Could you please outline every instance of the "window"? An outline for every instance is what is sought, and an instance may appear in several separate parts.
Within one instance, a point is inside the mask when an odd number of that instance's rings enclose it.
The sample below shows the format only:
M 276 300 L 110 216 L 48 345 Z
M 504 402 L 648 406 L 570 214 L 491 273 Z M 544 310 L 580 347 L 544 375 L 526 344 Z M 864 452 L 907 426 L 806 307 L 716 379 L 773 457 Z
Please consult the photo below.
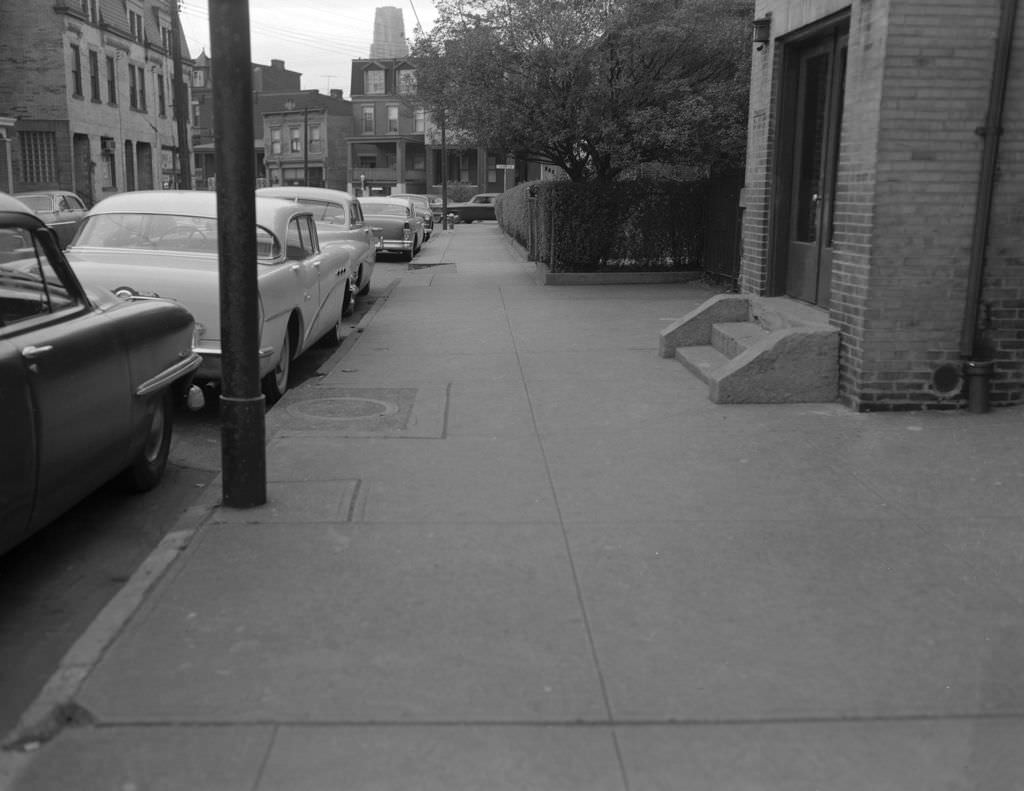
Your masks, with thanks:
M 81 7 L 83 15 L 91 22 L 95 24 L 98 19 L 98 5 L 97 0 L 81 0 Z
M 161 25 L 160 29 L 161 31 L 161 38 L 164 50 L 169 53 L 172 52 L 173 46 L 173 39 L 171 30 L 168 26 Z
M 415 94 L 417 88 L 416 73 L 414 69 L 402 69 L 397 71 L 397 92 L 401 94 Z
M 309 128 L 309 149 L 310 153 L 322 153 L 322 129 L 320 125 L 314 125 Z
M 161 71 L 156 74 L 157 83 L 158 101 L 158 111 L 160 116 L 162 117 L 166 115 L 166 92 L 164 75 Z
M 282 152 L 282 131 L 280 127 L 271 129 L 271 153 L 279 156 Z
M 361 108 L 362 122 L 362 133 L 367 134 L 372 134 L 375 130 L 374 106 L 370 105 L 366 105 Z
M 379 69 L 369 69 L 364 72 L 364 94 L 385 94 L 385 74 L 383 70 Z
M 21 152 L 22 181 L 31 184 L 56 181 L 56 134 L 52 132 L 46 132 L 24 131 L 19 133 L 19 144 Z
M 131 37 L 139 42 L 143 42 L 144 38 L 144 27 L 142 14 L 132 9 L 128 9 L 129 26 Z
M 302 135 L 300 127 L 291 127 L 289 131 L 290 133 L 290 151 L 293 153 L 298 153 L 302 151 Z
M 106 56 L 107 82 L 107 86 L 108 102 L 112 105 L 118 104 L 117 97 L 116 68 L 114 57 Z
M 205 87 L 206 83 L 205 78 L 205 71 L 196 69 L 192 74 L 192 81 L 193 87 Z
M 53 268 L 45 252 L 28 229 L 17 227 L 0 229 L 0 283 L 5 295 L 0 312 L 0 325 L 6 326 L 53 314 L 78 304 L 69 284 L 64 281 Z
M 101 86 L 99 68 L 99 53 L 90 49 L 89 54 L 90 84 L 91 92 L 91 100 L 97 102 L 101 102 Z
M 82 68 L 81 52 L 79 46 L 71 44 L 71 70 L 73 95 L 79 97 L 83 95 Z
M 116 188 L 117 183 L 116 176 L 115 156 L 116 148 L 115 141 L 111 138 L 101 138 L 101 161 L 100 172 L 101 186 L 104 188 Z
M 145 85 L 145 72 L 143 67 L 137 67 L 138 77 L 139 109 L 143 111 L 147 110 L 146 92 Z
M 311 217 L 295 217 L 289 224 L 286 243 L 286 256 L 288 260 L 303 260 L 316 252 L 315 237 L 310 227 Z
M 419 133 L 425 133 L 426 129 L 426 115 L 425 110 L 421 109 L 414 110 L 413 125 L 413 131 Z
M 131 108 L 139 108 L 139 96 L 138 71 L 134 65 L 129 64 L 128 70 L 129 74 L 129 103 Z
M 399 130 L 399 109 L 397 105 L 388 105 L 386 109 L 387 111 L 387 122 L 386 131 L 389 133 L 397 133 Z

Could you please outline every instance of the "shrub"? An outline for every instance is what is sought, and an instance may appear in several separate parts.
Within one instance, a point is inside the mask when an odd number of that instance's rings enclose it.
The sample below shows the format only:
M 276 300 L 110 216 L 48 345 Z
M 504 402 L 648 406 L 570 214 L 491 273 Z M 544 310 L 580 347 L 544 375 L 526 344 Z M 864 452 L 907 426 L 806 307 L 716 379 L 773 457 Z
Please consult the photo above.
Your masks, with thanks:
M 705 224 L 706 186 L 704 182 L 683 182 L 652 180 L 608 182 L 545 181 L 519 185 L 501 195 L 496 206 L 497 219 L 504 230 L 530 251 L 530 259 L 547 263 L 553 272 L 643 271 L 700 270 Z M 535 190 L 536 198 L 529 199 L 530 189 Z

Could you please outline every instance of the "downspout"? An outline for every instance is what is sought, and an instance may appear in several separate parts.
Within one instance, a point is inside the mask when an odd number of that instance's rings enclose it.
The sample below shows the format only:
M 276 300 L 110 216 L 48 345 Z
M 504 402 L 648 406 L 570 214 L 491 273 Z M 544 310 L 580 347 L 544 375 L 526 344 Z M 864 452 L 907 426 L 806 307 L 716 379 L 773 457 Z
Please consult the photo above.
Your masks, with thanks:
M 984 126 L 976 130 L 984 139 L 979 187 L 973 226 L 965 310 L 959 351 L 968 380 L 968 407 L 971 412 L 988 412 L 988 389 L 993 367 L 990 350 L 982 348 L 978 341 L 978 319 L 981 307 L 981 295 L 984 276 L 985 256 L 991 218 L 994 185 L 1006 89 L 1010 66 L 1018 0 L 1003 0 L 988 110 Z

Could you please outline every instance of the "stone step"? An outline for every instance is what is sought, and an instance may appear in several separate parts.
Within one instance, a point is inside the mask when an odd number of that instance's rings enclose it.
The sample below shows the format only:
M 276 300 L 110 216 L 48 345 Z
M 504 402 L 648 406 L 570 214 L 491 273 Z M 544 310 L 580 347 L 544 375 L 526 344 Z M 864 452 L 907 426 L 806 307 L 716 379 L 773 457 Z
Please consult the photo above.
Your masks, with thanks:
M 685 367 L 706 383 L 710 383 L 711 373 L 728 363 L 730 358 L 710 345 L 677 347 L 675 358 Z
M 737 356 L 752 345 L 768 335 L 769 331 L 756 322 L 748 321 L 744 322 L 727 322 L 713 324 L 711 330 L 711 345 L 727 357 L 731 359 Z

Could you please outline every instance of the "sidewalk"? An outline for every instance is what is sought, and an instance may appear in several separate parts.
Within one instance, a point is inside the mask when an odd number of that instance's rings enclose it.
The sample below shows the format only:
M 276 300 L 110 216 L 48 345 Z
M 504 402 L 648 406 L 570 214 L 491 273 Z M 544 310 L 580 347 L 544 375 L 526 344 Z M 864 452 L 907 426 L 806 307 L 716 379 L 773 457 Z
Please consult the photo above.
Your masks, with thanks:
M 219 480 L 190 528 L 175 532 L 75 648 L 26 721 L 38 721 L 56 702 L 72 724 L 30 752 L 4 754 L 0 776 L 13 789 L 315 791 L 628 791 L 1012 789 L 1024 787 L 1024 412 L 856 414 L 836 404 L 719 406 L 680 364 L 657 356 L 658 331 L 712 294 L 695 285 L 541 287 L 492 222 L 439 233 L 374 308 L 362 332 L 347 341 L 318 382 L 291 391 L 268 416 L 268 505 L 239 512 L 218 507 Z

